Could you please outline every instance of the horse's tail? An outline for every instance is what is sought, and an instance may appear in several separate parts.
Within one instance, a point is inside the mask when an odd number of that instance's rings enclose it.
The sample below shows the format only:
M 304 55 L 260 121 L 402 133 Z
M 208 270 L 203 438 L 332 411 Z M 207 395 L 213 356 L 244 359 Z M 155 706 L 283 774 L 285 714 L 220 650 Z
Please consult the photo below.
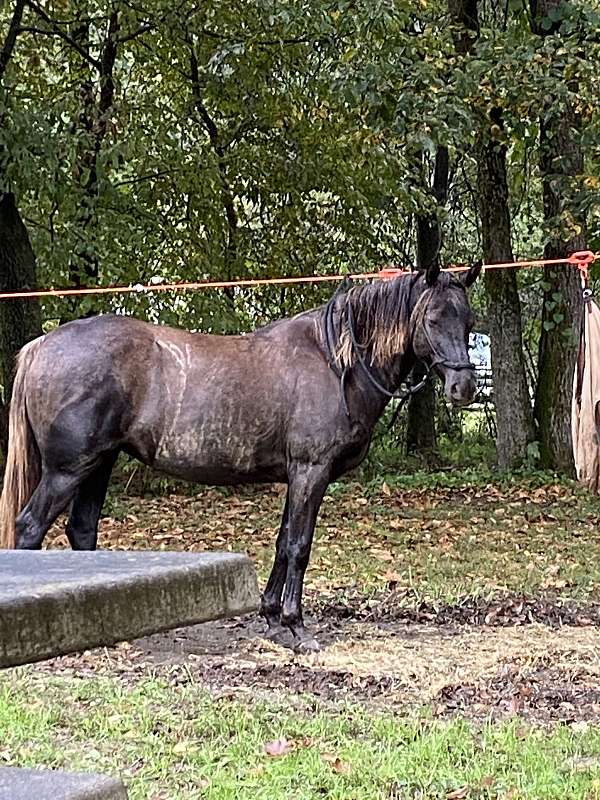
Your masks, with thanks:
M 45 337 L 39 337 L 22 348 L 17 359 L 17 365 L 10 406 L 8 452 L 5 470 L 3 490 L 0 500 L 0 548 L 15 548 L 15 519 L 29 500 L 41 477 L 41 458 L 27 412 L 25 390 L 25 379 L 31 363 Z

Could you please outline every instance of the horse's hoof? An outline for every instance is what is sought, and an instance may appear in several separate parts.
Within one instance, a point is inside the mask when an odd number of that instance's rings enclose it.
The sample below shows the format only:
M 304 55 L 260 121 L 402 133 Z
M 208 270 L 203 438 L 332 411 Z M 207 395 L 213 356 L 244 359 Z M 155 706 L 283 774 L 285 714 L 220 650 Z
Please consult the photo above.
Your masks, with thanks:
M 292 646 L 292 634 L 289 629 L 280 624 L 273 623 L 269 625 L 264 635 L 266 639 L 281 646 L 288 647 Z
M 294 651 L 299 654 L 307 654 L 320 652 L 321 648 L 318 641 L 313 636 L 307 636 L 300 638 L 296 637 L 294 641 Z

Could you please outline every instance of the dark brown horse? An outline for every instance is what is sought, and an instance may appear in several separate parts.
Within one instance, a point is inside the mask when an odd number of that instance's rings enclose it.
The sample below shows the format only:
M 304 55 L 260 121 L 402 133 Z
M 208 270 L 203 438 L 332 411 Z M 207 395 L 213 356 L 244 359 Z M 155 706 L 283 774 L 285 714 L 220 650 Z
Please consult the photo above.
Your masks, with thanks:
M 71 506 L 66 532 L 73 549 L 95 549 L 98 523 L 112 467 L 120 450 L 166 473 L 205 484 L 219 485 L 255 482 L 283 482 L 288 486 L 273 568 L 264 593 L 261 610 L 272 632 L 290 629 L 299 648 L 317 646 L 302 624 L 301 597 L 317 513 L 329 483 L 365 459 L 374 426 L 394 392 L 419 358 L 434 367 L 444 380 L 447 398 L 458 404 L 469 403 L 476 387 L 466 348 L 472 317 L 464 288 L 474 281 L 480 268 L 474 267 L 459 280 L 437 269 L 355 287 L 335 295 L 327 305 L 272 324 L 245 336 L 212 336 L 152 325 L 129 317 L 108 315 L 71 322 L 28 344 L 20 353 L 11 404 L 9 453 L 0 508 L 1 546 L 40 549 L 47 530 L 60 513 Z

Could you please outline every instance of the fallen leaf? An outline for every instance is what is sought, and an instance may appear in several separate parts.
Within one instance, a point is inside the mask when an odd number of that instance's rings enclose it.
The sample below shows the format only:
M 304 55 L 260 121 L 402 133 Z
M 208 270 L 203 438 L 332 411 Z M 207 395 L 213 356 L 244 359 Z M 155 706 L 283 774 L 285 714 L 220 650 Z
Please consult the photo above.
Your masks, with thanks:
M 190 741 L 179 741 L 174 745 L 173 749 L 173 753 L 180 755 L 188 753 L 192 747 Z
M 334 771 L 339 774 L 349 774 L 351 771 L 351 767 L 348 763 L 341 761 L 338 757 L 334 761 L 331 766 Z
M 388 570 L 384 573 L 383 577 L 386 583 L 397 583 L 402 581 L 402 575 L 396 571 L 392 570 Z
M 580 772 L 586 772 L 600 770 L 600 759 L 592 756 L 587 757 L 574 757 L 567 760 L 566 765 L 569 771 Z
M 518 713 L 521 708 L 522 704 L 517 696 L 511 698 L 507 705 L 507 710 L 509 714 L 514 715 Z
M 278 757 L 289 754 L 293 749 L 293 743 L 284 738 L 282 738 L 266 743 L 264 747 L 266 754 L 272 757 Z
M 471 791 L 469 786 L 466 785 L 461 787 L 447 793 L 446 796 L 446 800 L 461 800 L 468 797 Z
M 333 771 L 339 774 L 349 774 L 351 771 L 351 766 L 346 762 L 342 761 L 339 757 L 329 753 L 322 753 L 322 759 L 328 763 Z

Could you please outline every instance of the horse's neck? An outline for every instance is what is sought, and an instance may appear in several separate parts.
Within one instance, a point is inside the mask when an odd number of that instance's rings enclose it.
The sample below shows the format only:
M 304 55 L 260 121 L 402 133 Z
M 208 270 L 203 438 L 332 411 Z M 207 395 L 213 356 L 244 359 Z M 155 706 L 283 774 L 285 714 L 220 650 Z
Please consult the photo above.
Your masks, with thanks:
M 363 364 L 359 363 L 358 354 L 355 353 L 353 370 L 359 373 L 367 383 L 373 384 L 366 374 L 365 366 L 372 378 L 388 392 L 396 392 L 402 382 L 406 379 L 416 360 L 412 350 L 412 345 L 409 339 L 403 349 L 395 353 L 383 362 L 376 365 L 371 346 L 360 343 L 371 343 L 373 338 L 373 330 L 363 329 L 357 337 L 357 343 L 360 348 L 363 359 Z M 407 329 L 410 328 L 410 321 L 407 321 Z M 386 403 L 391 398 L 386 398 Z M 385 396 L 380 391 L 379 394 Z
M 394 393 L 398 391 L 402 383 L 407 377 L 416 361 L 411 349 L 398 354 L 387 363 L 377 367 L 371 366 L 366 362 L 369 367 L 370 374 L 387 392 Z M 373 426 L 384 412 L 391 398 L 379 390 L 368 377 L 359 363 L 353 367 L 353 373 L 362 396 L 367 398 L 366 409 L 368 416 L 372 418 Z
M 362 347 L 360 344 L 371 341 L 372 331 L 364 328 L 357 336 L 357 344 L 363 357 L 362 365 L 354 347 L 353 362 L 346 383 L 350 391 L 356 395 L 353 402 L 358 404 L 361 408 L 360 416 L 364 423 L 374 425 L 383 413 L 391 398 L 377 388 L 377 383 L 389 393 L 395 393 L 401 384 L 405 380 L 416 361 L 410 344 L 401 352 L 397 352 L 383 363 L 375 365 L 371 363 L 373 359 L 370 346 Z M 341 321 L 344 314 L 345 298 L 341 297 L 332 310 L 331 326 L 328 345 L 327 320 L 328 305 L 316 310 L 321 328 L 320 340 L 325 350 L 332 349 L 326 353 L 328 359 L 332 362 L 339 347 L 341 330 Z
M 391 399 L 389 395 L 397 392 L 417 361 L 410 344 L 405 350 L 397 353 L 380 365 L 371 364 L 372 355 L 369 348 L 364 351 L 363 364 L 356 357 L 350 371 L 351 379 L 350 384 L 356 394 L 355 402 L 361 407 L 360 416 L 365 425 L 373 427 L 383 414 Z M 380 386 L 386 391 L 381 391 Z

